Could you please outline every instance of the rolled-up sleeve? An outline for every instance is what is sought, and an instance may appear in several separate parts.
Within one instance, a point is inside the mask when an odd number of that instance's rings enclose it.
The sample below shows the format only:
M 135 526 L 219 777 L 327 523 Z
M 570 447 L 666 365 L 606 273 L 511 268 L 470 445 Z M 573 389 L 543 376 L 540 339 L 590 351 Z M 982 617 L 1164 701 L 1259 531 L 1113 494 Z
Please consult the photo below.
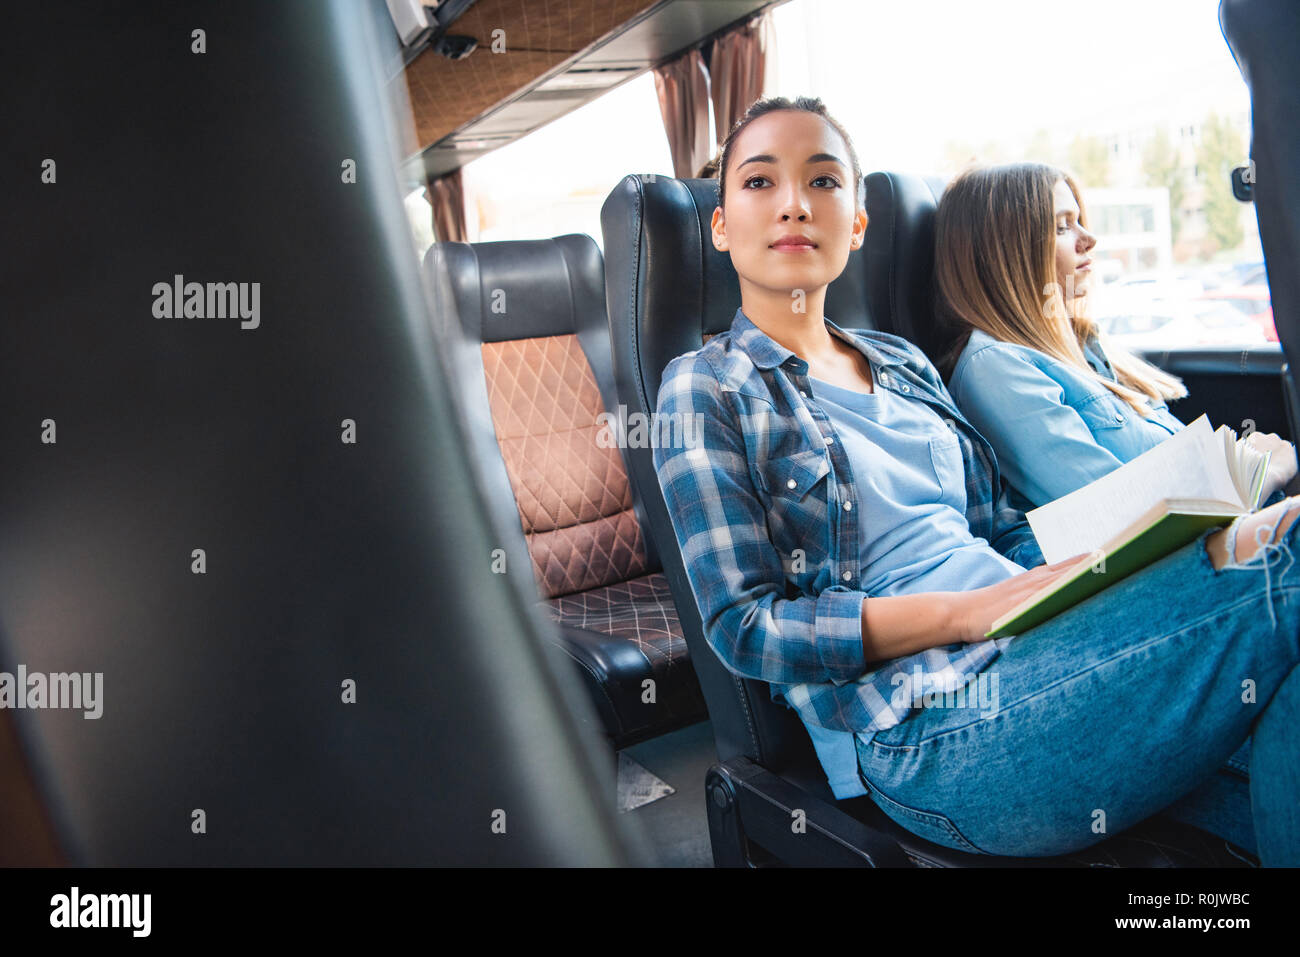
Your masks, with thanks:
M 1010 483 L 1028 499 L 1040 506 L 1070 493 L 1111 472 L 1122 464 L 1117 457 L 1097 443 L 1086 423 L 1072 406 L 1066 404 L 1064 388 L 1043 370 L 1011 349 L 991 346 L 972 354 L 948 386 L 960 410 L 993 446 L 1000 469 Z
M 659 422 L 694 422 L 693 428 L 675 431 L 693 436 L 692 441 L 653 448 L 656 471 L 703 624 L 707 641 L 727 667 L 736 674 L 777 684 L 820 683 L 846 684 L 866 672 L 861 636 L 861 608 L 866 594 L 836 585 L 815 596 L 789 598 L 780 554 L 769 538 L 765 510 L 752 481 L 739 416 L 708 361 L 695 353 L 674 359 L 665 371 L 656 413 Z

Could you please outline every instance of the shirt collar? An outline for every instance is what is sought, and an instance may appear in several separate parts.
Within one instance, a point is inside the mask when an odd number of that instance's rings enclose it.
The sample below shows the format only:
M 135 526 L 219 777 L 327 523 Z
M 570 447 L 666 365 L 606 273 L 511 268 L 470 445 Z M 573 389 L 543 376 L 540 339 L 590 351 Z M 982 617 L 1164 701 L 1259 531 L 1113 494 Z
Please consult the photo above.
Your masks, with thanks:
M 1101 345 L 1098 335 L 1094 331 L 1081 346 L 1087 361 L 1099 375 L 1115 380 L 1115 375 L 1107 357 Z
M 730 331 L 734 342 L 747 353 L 756 367 L 765 370 L 780 366 L 793 357 L 799 373 L 807 372 L 807 362 L 774 340 L 755 324 L 738 307 Z M 831 333 L 861 351 L 876 367 L 903 365 L 907 359 L 893 350 L 869 341 L 840 327 L 825 317 L 824 322 Z

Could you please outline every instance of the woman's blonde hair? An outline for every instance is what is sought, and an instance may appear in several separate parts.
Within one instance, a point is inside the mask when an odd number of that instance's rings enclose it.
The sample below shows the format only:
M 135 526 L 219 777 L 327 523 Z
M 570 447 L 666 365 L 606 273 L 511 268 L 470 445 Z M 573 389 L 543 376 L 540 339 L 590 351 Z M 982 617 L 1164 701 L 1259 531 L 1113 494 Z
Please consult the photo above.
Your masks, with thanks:
M 935 229 L 936 312 L 945 348 L 938 365 L 947 379 L 974 328 L 996 339 L 1031 347 L 1090 375 L 1143 415 L 1150 411 L 1149 400 L 1181 398 L 1187 394 L 1181 381 L 1107 341 L 1086 313 L 1088 296 L 1073 297 L 1074 315 L 1068 315 L 1064 296 L 1055 276 L 1055 188 L 1056 182 L 1065 181 L 1079 205 L 1079 224 L 1087 225 L 1086 211 L 1076 182 L 1066 172 L 1044 164 L 1022 163 L 972 168 L 957 176 L 944 192 L 937 211 Z M 1093 334 L 1099 337 L 1118 381 L 1097 374 L 1085 357 L 1083 345 Z

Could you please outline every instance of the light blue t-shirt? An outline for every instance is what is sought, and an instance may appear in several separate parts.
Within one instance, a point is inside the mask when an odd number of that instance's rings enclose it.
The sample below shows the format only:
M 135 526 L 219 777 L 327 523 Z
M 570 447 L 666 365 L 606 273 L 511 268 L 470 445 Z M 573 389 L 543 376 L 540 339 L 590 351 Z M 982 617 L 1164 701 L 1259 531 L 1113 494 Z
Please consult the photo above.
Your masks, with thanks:
M 965 514 L 966 498 L 963 461 L 957 437 L 939 415 L 923 402 L 880 387 L 870 395 L 810 378 L 814 395 L 827 415 L 850 464 L 860 512 L 861 585 L 869 596 L 888 596 L 937 591 L 963 591 L 994 584 L 1025 570 L 1002 556 L 983 539 L 972 536 Z M 806 724 L 835 796 L 842 799 L 867 793 L 860 782 L 853 734 Z

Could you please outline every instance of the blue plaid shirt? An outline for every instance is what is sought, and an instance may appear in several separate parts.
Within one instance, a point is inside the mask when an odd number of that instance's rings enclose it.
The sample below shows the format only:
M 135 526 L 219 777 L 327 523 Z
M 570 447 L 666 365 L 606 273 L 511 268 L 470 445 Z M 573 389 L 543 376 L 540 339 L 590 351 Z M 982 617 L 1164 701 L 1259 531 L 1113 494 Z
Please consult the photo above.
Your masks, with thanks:
M 684 440 L 656 444 L 652 455 L 709 644 L 733 673 L 771 683 L 773 700 L 791 705 L 803 720 L 828 729 L 853 732 L 883 730 L 903 720 L 920 694 L 955 690 L 999 655 L 1010 638 L 944 645 L 868 667 L 862 647 L 862 601 L 858 511 L 840 504 L 857 501 L 847 455 L 809 384 L 808 363 L 770 338 L 738 309 L 730 330 L 668 364 L 659 393 L 655 427 Z M 919 349 L 900 337 L 873 331 L 845 331 L 826 319 L 827 330 L 863 353 L 877 371 L 876 386 L 928 403 L 959 437 L 966 474 L 966 516 L 972 533 L 1024 568 L 1042 563 L 1042 555 L 1023 514 L 1008 504 L 991 447 L 957 410 L 934 367 Z

